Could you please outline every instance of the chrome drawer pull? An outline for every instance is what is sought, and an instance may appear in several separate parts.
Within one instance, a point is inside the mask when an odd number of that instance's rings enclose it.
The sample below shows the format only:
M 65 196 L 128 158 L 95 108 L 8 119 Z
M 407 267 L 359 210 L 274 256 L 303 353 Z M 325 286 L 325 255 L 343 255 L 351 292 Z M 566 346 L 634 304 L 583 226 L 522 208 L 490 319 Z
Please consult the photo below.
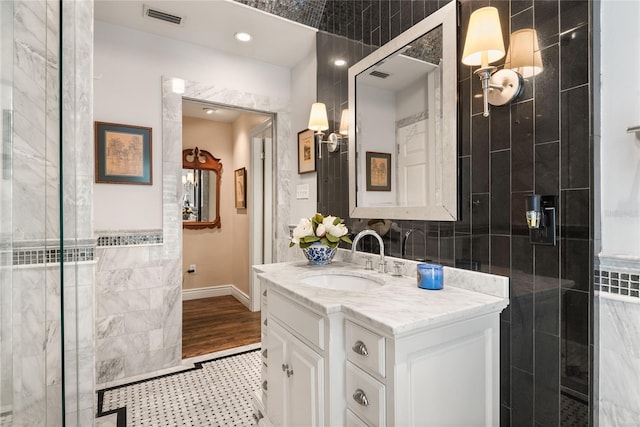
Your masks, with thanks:
M 266 380 L 262 382 L 262 386 L 263 390 L 267 391 L 268 389 L 267 384 L 267 380 Z
M 368 356 L 368 351 L 365 344 L 362 341 L 358 340 L 352 348 L 354 352 L 363 356 Z
M 267 349 L 265 349 L 262 351 L 262 355 L 264 358 L 268 358 L 267 353 L 268 355 Z
M 369 405 L 368 399 L 364 391 L 360 389 L 358 389 L 354 392 L 353 397 L 353 399 L 359 404 L 365 407 Z

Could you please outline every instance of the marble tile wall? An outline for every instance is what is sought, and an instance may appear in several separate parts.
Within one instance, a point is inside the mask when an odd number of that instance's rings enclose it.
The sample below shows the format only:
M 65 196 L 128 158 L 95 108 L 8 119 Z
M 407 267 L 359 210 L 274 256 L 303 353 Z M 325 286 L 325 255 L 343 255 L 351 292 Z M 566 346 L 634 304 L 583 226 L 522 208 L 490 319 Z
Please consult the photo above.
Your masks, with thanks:
M 176 365 L 181 361 L 181 300 L 180 287 L 165 280 L 164 248 L 162 244 L 144 244 L 134 245 L 124 244 L 120 246 L 97 246 L 96 251 L 97 264 L 96 273 L 96 383 L 100 384 Z M 162 232 L 144 231 L 126 235 L 154 235 Z M 122 237 L 121 242 L 128 241 Z
M 630 292 L 638 287 L 637 279 L 640 274 L 640 262 L 611 258 L 596 259 L 595 283 L 596 293 L 595 309 L 598 331 L 596 338 L 596 369 L 598 373 L 598 393 L 597 418 L 600 426 L 631 426 L 640 424 L 640 364 L 640 298 Z
M 2 221 L 2 313 L 10 313 L 10 317 L 3 316 L 1 405 L 3 411 L 11 411 L 13 426 L 60 426 L 91 425 L 93 417 L 93 279 L 94 273 L 91 206 L 93 173 L 91 79 L 77 78 L 92 74 L 92 2 L 16 1 L 3 2 L 3 16 L 12 16 L 12 31 L 5 32 L 3 19 L 3 48 L 9 44 L 14 49 L 12 58 L 2 57 L 11 65 L 12 127 L 3 129 L 3 200 Z M 60 87 L 59 71 L 64 70 Z M 71 24 L 60 27 L 61 20 Z M 13 9 L 6 15 L 8 3 Z

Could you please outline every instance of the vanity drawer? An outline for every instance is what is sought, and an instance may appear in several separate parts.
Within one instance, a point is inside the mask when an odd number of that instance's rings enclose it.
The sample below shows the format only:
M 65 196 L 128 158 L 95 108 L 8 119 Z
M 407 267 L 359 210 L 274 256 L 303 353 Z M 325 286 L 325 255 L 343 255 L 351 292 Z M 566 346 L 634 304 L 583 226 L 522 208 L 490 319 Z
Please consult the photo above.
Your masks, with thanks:
M 381 383 L 351 363 L 347 361 L 346 378 L 346 392 L 347 408 L 352 411 L 369 425 L 381 427 L 385 425 L 385 386 Z
M 308 310 L 296 303 L 275 292 L 269 292 L 269 306 L 268 308 L 269 316 L 273 316 L 281 321 L 291 329 L 300 337 L 302 337 L 323 351 L 324 347 L 324 325 L 323 318 L 317 314 Z
M 350 410 L 347 410 L 346 423 L 346 427 L 368 427 L 368 425 L 357 416 Z
M 347 359 L 366 371 L 383 378 L 385 377 L 385 338 L 369 330 L 349 321 L 346 321 L 345 330 L 345 335 Z

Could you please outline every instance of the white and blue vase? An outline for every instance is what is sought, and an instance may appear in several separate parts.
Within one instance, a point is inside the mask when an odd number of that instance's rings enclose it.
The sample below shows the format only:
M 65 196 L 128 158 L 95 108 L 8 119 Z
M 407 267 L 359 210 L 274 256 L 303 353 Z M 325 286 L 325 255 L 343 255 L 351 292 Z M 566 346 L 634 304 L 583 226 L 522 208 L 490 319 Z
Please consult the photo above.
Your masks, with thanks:
M 309 262 L 309 264 L 316 265 L 325 265 L 330 264 L 338 248 L 332 248 L 324 244 L 319 242 L 315 242 L 311 246 L 302 249 L 302 250 Z

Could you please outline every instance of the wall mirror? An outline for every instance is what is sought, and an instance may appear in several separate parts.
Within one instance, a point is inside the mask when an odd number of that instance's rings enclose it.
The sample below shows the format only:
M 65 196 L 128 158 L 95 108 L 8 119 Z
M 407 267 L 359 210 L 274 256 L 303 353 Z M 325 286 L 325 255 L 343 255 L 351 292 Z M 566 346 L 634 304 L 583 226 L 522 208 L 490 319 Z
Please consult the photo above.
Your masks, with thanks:
M 349 68 L 349 112 L 350 116 L 349 141 L 350 215 L 354 218 L 382 218 L 455 221 L 457 216 L 457 37 L 456 2 L 452 1 L 362 60 Z
M 221 228 L 220 213 L 220 187 L 222 168 L 222 163 L 207 151 L 196 148 L 183 150 L 182 157 L 183 162 L 182 177 L 183 190 L 182 203 L 183 228 L 197 229 L 208 228 Z

